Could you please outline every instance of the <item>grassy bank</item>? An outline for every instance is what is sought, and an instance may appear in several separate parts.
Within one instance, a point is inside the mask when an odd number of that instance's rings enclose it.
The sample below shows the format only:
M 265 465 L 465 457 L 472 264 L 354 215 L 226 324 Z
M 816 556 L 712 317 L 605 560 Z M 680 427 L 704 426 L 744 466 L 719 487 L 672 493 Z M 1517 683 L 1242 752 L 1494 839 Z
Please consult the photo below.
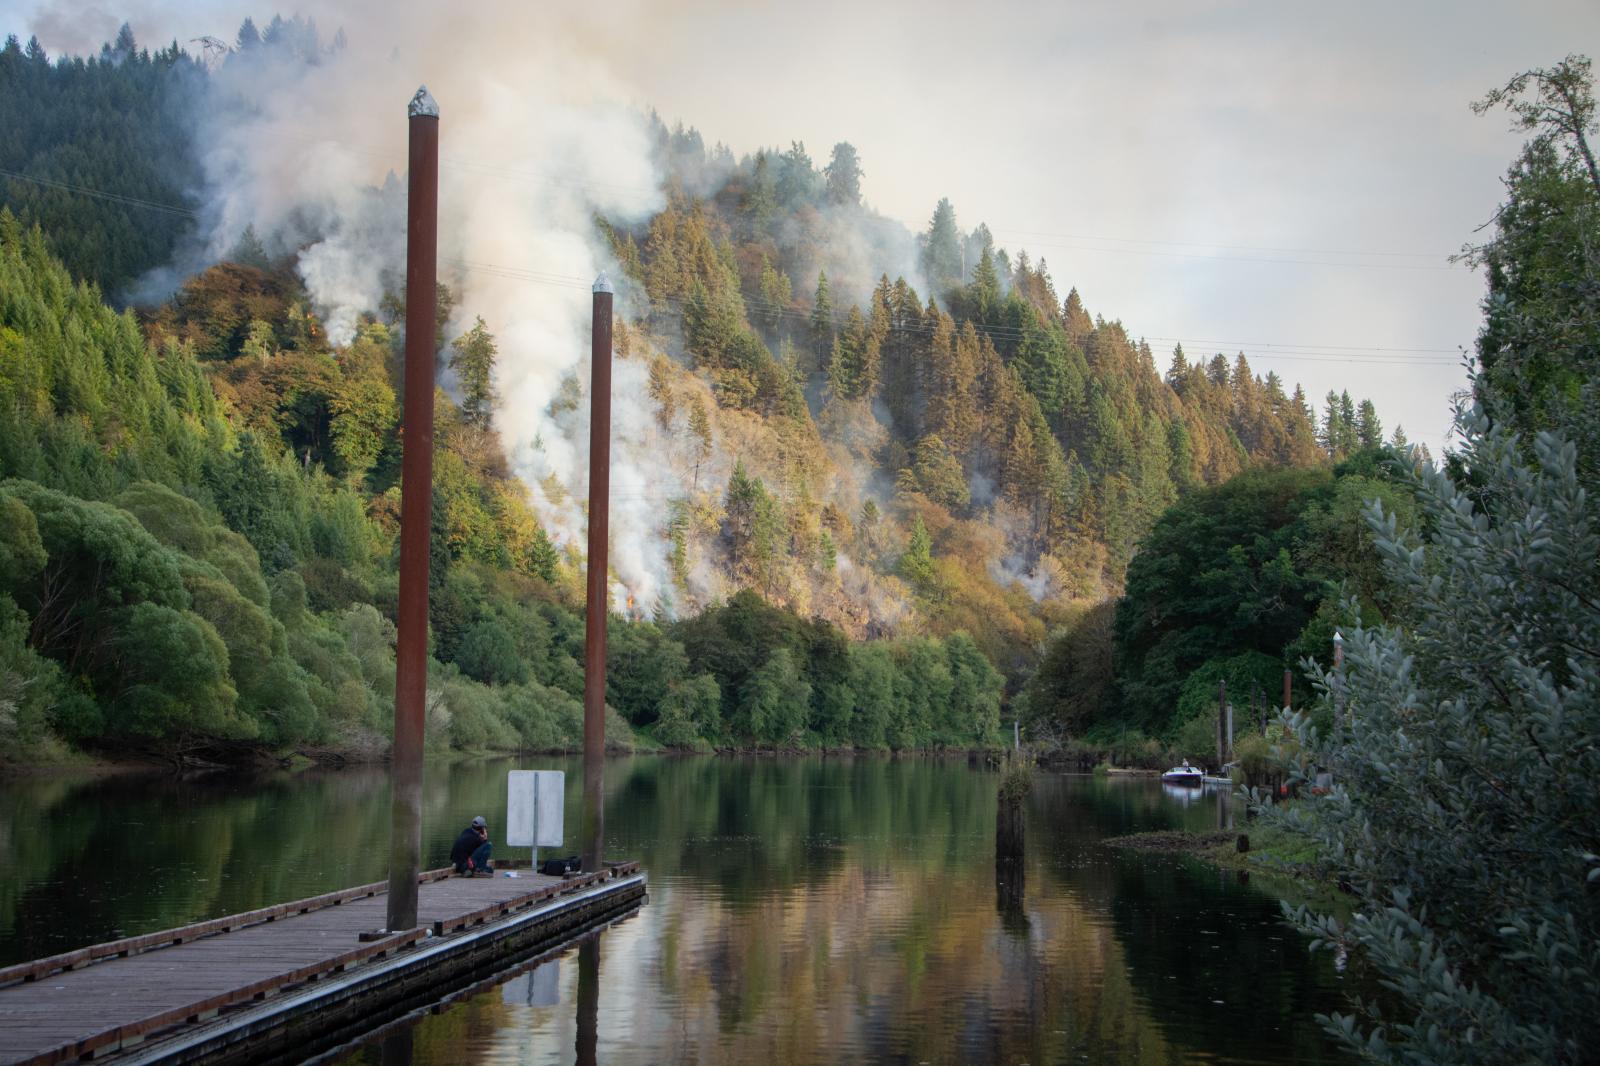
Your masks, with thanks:
M 1131 834 L 1106 841 L 1111 846 L 1134 851 L 1187 855 L 1221 869 L 1236 871 L 1254 885 L 1292 905 L 1305 905 L 1316 911 L 1344 918 L 1351 912 L 1352 899 L 1340 891 L 1331 869 L 1319 859 L 1316 849 L 1309 839 L 1257 821 L 1238 829 L 1200 832 L 1175 830 Z M 1248 841 L 1248 850 L 1240 851 L 1241 838 Z

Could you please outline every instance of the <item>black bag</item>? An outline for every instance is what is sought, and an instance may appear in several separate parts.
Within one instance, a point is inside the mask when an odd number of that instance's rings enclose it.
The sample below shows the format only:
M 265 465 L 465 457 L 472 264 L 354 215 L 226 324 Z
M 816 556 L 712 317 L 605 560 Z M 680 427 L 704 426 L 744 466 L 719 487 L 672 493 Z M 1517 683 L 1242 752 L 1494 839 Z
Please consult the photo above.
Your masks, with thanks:
M 579 871 L 581 864 L 580 856 L 544 859 L 539 868 L 540 873 L 547 876 L 563 877 Z

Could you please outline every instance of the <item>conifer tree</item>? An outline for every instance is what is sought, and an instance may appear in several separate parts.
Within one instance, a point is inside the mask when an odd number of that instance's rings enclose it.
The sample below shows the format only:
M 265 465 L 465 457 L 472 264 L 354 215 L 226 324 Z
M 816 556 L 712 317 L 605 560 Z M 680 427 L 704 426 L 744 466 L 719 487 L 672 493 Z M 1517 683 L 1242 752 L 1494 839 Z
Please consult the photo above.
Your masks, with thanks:
M 810 320 L 810 328 L 813 350 L 819 362 L 825 362 L 830 358 L 834 344 L 834 332 L 833 306 L 825 271 L 819 273 L 814 295 L 813 307 Z
M 659 355 L 651 361 L 647 391 L 656 404 L 655 418 L 662 430 L 670 432 L 676 413 L 676 399 L 670 383 L 668 359 Z
M 931 552 L 932 546 L 931 536 L 919 514 L 913 525 L 905 552 L 901 556 L 898 566 L 900 574 L 917 589 L 926 590 L 932 585 L 935 575 Z
M 1189 371 L 1189 367 L 1181 343 L 1176 343 L 1174 349 L 1172 359 L 1166 377 L 1166 383 L 1181 394 Z
M 800 207 L 812 203 L 817 199 L 819 188 L 819 177 L 802 141 L 791 142 L 791 149 L 782 155 L 779 162 L 779 173 L 776 186 L 776 200 L 783 209 L 791 212 Z
M 944 293 L 961 285 L 963 281 L 961 238 L 954 210 L 948 199 L 941 198 L 931 219 L 928 232 L 922 236 L 922 267 L 933 292 Z
M 859 207 L 861 202 L 860 182 L 862 174 L 856 149 L 847 142 L 839 142 L 833 147 L 831 159 L 825 170 L 827 195 L 830 202 L 837 206 Z
M 704 403 L 699 395 L 695 394 L 690 401 L 689 416 L 689 427 L 695 443 L 694 448 L 695 462 L 693 484 L 694 490 L 698 491 L 698 477 L 701 466 L 711 453 L 712 447 L 712 432 L 708 415 Z
M 741 207 L 745 220 L 747 232 L 754 236 L 766 234 L 777 214 L 778 207 L 775 181 L 768 154 L 763 150 L 756 154 L 753 171 L 746 189 Z
M 471 329 L 453 342 L 449 366 L 455 371 L 462 393 L 462 410 L 465 421 L 481 429 L 489 428 L 498 399 L 493 384 L 494 369 L 497 346 L 480 315 Z
M 786 312 L 792 299 L 792 287 L 789 277 L 772 266 L 769 258 L 763 255 L 763 263 L 759 283 L 759 297 L 755 317 L 769 337 L 777 337 L 781 332 L 785 333 Z
M 1383 445 L 1383 429 L 1371 399 L 1363 399 L 1359 404 L 1356 422 L 1356 435 L 1358 445 L 1362 448 L 1375 448 Z

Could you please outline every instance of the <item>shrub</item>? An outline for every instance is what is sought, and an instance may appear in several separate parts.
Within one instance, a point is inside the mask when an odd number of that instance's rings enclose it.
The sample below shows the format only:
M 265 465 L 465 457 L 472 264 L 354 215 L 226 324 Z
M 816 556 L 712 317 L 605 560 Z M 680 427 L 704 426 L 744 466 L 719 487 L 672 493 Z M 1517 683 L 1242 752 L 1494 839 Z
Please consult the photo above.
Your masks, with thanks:
M 1344 687 L 1346 714 L 1324 739 L 1300 715 L 1289 719 L 1308 751 L 1296 760 L 1302 777 L 1320 765 L 1334 771 L 1331 794 L 1271 816 L 1313 836 L 1352 888 L 1360 907 L 1349 923 L 1298 911 L 1295 921 L 1321 943 L 1360 948 L 1398 999 L 1398 1009 L 1362 1003 L 1355 1015 L 1325 1019 L 1334 1036 L 1371 1060 L 1400 1063 L 1591 1062 L 1600 1034 L 1594 991 L 1600 984 L 1600 821 L 1600 647 L 1600 506 L 1579 477 L 1576 447 L 1545 433 L 1535 440 L 1536 470 L 1520 459 L 1522 444 L 1474 408 L 1456 415 L 1465 443 L 1459 460 L 1472 483 L 1461 486 L 1428 463 L 1412 474 L 1427 532 L 1425 541 L 1397 527 L 1394 515 L 1375 505 L 1368 515 L 1391 579 L 1406 598 L 1404 626 L 1351 627 L 1343 676 L 1319 674 L 1324 704 L 1333 686 Z

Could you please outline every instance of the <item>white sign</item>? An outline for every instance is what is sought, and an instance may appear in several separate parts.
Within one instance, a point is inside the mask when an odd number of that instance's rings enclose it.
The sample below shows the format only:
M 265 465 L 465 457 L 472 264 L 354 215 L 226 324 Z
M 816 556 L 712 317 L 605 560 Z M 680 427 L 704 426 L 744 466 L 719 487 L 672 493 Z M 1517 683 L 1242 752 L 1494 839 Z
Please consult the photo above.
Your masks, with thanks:
M 508 777 L 505 843 L 509 846 L 560 846 L 563 842 L 564 804 L 564 771 L 510 771 Z

